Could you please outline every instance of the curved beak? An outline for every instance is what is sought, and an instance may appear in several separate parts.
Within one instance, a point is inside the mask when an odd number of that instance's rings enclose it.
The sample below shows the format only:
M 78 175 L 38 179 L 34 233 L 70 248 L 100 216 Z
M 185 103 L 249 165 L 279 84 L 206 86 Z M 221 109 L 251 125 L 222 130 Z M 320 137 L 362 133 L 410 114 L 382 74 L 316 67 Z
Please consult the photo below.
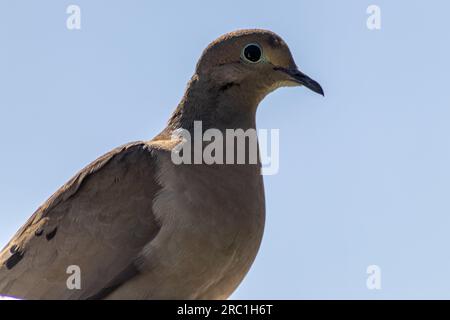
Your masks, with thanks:
M 320 84 L 319 83 L 300 71 L 296 68 L 291 70 L 279 67 L 276 67 L 275 70 L 281 71 L 288 75 L 292 81 L 304 86 L 316 93 L 320 94 L 320 95 L 324 96 L 324 92 Z

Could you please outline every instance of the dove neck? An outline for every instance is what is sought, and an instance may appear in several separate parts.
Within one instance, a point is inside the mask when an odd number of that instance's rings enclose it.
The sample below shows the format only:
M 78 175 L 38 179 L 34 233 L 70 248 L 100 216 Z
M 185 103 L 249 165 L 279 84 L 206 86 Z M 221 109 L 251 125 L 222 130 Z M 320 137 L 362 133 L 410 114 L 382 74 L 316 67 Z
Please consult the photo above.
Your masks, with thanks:
M 193 132 L 194 128 L 194 122 L 201 121 L 204 130 L 211 129 L 217 129 L 224 132 L 227 129 L 251 129 L 256 127 L 256 110 L 258 105 L 262 98 L 256 91 L 249 88 L 244 84 L 230 83 L 219 85 L 200 79 L 195 75 L 189 82 L 184 96 L 177 108 L 170 119 L 168 125 L 170 131 L 179 129 L 181 128 Z

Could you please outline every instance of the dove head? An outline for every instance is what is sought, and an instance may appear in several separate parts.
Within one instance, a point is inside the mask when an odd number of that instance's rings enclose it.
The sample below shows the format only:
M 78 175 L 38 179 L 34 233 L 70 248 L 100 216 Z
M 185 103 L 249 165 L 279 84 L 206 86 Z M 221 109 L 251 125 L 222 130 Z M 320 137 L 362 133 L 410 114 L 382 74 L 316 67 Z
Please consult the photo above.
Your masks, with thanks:
M 184 97 L 170 118 L 168 128 L 172 130 L 179 128 L 192 129 L 194 121 L 203 121 L 203 128 L 210 128 L 255 127 L 255 116 L 258 105 L 265 96 L 277 88 L 289 86 L 304 86 L 315 92 L 323 95 L 323 91 L 320 85 L 298 69 L 287 45 L 279 36 L 270 31 L 254 29 L 237 31 L 226 34 L 213 41 L 204 51 L 197 64 L 195 73 L 188 85 Z
M 199 78 L 211 83 L 211 87 L 216 87 L 223 91 L 234 87 L 249 92 L 255 92 L 259 100 L 275 89 L 288 86 L 304 86 L 319 94 L 324 94 L 320 85 L 298 69 L 295 63 L 289 48 L 282 38 L 270 31 L 254 29 L 237 31 L 226 34 L 213 41 L 205 50 L 197 65 L 196 73 Z

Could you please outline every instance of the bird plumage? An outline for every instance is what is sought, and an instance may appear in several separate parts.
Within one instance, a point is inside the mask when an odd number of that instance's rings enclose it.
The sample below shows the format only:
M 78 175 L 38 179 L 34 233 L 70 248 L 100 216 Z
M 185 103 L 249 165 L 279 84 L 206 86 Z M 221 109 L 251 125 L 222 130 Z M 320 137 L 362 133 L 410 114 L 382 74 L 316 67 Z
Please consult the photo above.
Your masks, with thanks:
M 258 104 L 268 93 L 281 86 L 305 85 L 320 93 L 321 89 L 318 84 L 298 71 L 287 46 L 281 38 L 272 32 L 263 30 L 241 30 L 221 37 L 208 46 L 200 59 L 182 100 L 170 119 L 166 128 L 152 140 L 127 144 L 104 155 L 82 170 L 37 210 L 0 253 L 0 294 L 30 299 L 226 299 L 241 282 L 256 257 L 263 235 L 265 216 L 264 188 L 259 163 L 233 164 L 174 164 L 171 158 L 173 147 L 178 144 L 173 135 L 176 130 L 184 129 L 192 133 L 194 121 L 202 121 L 205 130 L 214 128 L 221 132 L 231 129 L 256 129 L 255 115 Z M 67 267 L 77 265 L 81 272 L 81 289 L 69 289 L 66 282 L 68 278 Z M 243 48 L 254 43 L 251 54 L 244 53 Z M 246 61 L 247 57 L 256 61 Z

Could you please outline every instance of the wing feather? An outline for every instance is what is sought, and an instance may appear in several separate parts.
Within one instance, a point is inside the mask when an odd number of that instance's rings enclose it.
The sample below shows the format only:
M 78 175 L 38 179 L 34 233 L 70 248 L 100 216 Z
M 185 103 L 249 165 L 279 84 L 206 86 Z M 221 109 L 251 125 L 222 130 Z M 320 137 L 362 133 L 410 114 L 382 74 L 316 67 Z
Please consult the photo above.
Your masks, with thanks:
M 144 142 L 135 142 L 118 148 L 99 158 L 77 174 L 37 210 L 0 253 L 0 294 L 28 299 L 59 299 L 91 297 L 118 287 L 128 277 L 133 276 L 133 262 L 138 259 L 141 249 L 157 235 L 159 227 L 152 210 L 153 199 L 160 188 L 156 180 L 156 163 L 154 151 L 150 145 Z M 67 280 L 71 275 L 66 272 L 68 267 L 73 265 L 80 266 L 82 290 L 69 290 L 66 284 Z

